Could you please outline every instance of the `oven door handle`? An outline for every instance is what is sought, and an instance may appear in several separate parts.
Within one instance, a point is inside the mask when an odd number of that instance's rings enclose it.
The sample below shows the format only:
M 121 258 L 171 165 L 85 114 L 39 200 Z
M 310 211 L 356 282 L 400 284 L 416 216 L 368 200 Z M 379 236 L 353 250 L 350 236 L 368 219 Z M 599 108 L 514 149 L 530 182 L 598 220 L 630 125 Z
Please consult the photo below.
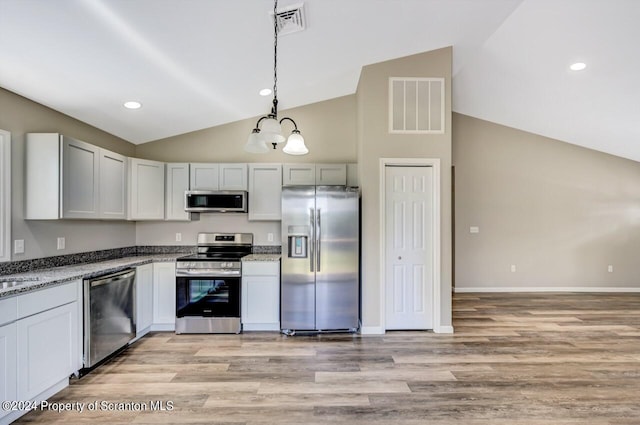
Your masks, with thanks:
M 177 269 L 176 272 L 176 277 L 206 276 L 207 277 L 224 277 L 235 276 L 240 277 L 242 273 L 238 270 L 233 270 L 225 271 L 221 270 L 205 269 L 192 270 L 184 269 Z

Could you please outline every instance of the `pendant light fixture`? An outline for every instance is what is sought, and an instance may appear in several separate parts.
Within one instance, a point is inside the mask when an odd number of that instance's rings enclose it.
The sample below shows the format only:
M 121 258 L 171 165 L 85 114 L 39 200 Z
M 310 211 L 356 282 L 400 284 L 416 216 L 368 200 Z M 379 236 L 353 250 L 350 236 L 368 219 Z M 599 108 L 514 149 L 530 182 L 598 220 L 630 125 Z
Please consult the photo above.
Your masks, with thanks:
M 272 143 L 274 150 L 279 143 L 287 142 L 283 150 L 284 153 L 292 155 L 304 155 L 309 152 L 300 133 L 294 120 L 288 117 L 284 117 L 278 121 L 277 104 L 278 106 L 277 91 L 277 56 L 278 34 L 278 19 L 277 8 L 278 0 L 274 0 L 273 20 L 274 26 L 274 78 L 272 108 L 269 114 L 258 119 L 255 127 L 252 131 L 244 148 L 245 151 L 253 153 L 266 153 L 269 151 L 267 143 Z M 282 133 L 282 124 L 286 121 L 290 121 L 294 128 L 286 140 Z

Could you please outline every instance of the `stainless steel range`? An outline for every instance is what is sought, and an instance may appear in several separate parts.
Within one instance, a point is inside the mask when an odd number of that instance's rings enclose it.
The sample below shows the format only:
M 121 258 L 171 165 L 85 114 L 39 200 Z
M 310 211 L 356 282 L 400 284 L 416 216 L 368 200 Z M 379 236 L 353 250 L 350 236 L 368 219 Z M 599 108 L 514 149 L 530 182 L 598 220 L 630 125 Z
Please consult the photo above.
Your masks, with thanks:
M 253 235 L 246 233 L 198 233 L 197 254 L 176 259 L 176 333 L 240 333 L 242 329 L 241 322 L 241 258 L 252 252 Z

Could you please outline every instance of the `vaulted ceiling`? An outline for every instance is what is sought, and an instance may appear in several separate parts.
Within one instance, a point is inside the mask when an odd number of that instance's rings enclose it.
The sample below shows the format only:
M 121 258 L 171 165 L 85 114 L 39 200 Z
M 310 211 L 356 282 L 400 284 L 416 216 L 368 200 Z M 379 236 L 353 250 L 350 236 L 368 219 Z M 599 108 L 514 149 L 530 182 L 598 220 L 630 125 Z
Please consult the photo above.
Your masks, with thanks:
M 640 0 L 280 0 L 279 8 L 304 3 L 306 30 L 279 37 L 278 92 L 281 110 L 354 93 L 362 66 L 373 63 L 453 45 L 453 111 L 640 161 L 640 101 L 640 77 L 640 50 L 636 45 L 640 37 Z M 273 32 L 269 14 L 274 4 L 269 0 L 0 0 L 0 86 L 137 144 L 263 114 L 269 110 L 271 98 L 258 95 L 260 89 L 273 86 Z M 139 100 L 144 106 L 132 112 L 121 105 L 128 100 Z M 586 62 L 587 68 L 579 73 L 568 69 L 573 62 Z

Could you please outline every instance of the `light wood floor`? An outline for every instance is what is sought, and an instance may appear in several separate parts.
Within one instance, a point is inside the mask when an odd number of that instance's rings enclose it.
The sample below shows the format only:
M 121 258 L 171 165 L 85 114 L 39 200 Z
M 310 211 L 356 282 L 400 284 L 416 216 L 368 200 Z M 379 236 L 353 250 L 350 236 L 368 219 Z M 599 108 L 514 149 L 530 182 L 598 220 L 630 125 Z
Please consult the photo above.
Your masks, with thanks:
M 137 402 L 151 408 L 150 401 L 172 401 L 172 411 L 115 412 L 111 411 L 31 412 L 18 423 L 115 424 L 122 423 L 145 424 L 323 424 L 454 424 L 458 425 L 571 424 L 640 424 L 640 294 L 458 294 L 454 296 L 454 335 L 440 335 L 429 332 L 389 332 L 383 336 L 330 335 L 285 337 L 275 333 L 246 333 L 242 335 L 177 335 L 157 332 L 137 342 L 113 361 L 70 385 L 49 402 Z

